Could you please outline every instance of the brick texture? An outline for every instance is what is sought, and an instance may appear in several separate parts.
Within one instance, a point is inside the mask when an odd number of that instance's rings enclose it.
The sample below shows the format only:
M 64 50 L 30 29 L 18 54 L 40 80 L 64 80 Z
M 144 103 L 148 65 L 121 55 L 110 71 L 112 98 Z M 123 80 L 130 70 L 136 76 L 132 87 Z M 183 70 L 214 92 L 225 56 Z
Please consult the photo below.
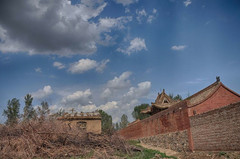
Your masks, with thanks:
M 194 150 L 200 150 L 205 151 L 203 150 L 212 151 L 219 151 L 223 150 L 225 151 L 230 150 L 239 151 L 240 149 L 240 102 L 237 103 L 233 104 L 232 104 L 209 112 L 194 116 L 190 117 L 190 122 L 193 142 Z
M 166 133 L 180 131 L 188 129 L 190 125 L 187 108 L 185 102 L 180 102 L 179 104 L 175 106 L 164 111 L 158 113 L 150 117 L 140 121 L 119 131 L 119 134 L 125 138 L 126 139 L 136 139 L 150 136 L 154 136 L 160 134 L 164 134 Z

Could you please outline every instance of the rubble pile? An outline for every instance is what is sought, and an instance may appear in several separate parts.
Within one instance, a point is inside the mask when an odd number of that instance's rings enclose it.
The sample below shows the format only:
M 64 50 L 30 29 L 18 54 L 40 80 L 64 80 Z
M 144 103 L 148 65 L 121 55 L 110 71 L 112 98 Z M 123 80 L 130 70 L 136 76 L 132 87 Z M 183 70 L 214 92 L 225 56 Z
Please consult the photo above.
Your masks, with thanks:
M 87 133 L 78 129 L 72 128 L 66 124 L 64 124 L 58 121 L 32 121 L 15 125 L 14 127 L 6 126 L 0 126 L 0 158 L 66 158 L 77 157 L 96 156 L 104 158 L 111 158 L 117 153 L 115 152 L 130 153 L 132 149 L 127 145 L 125 141 L 118 137 L 118 135 L 108 135 Z

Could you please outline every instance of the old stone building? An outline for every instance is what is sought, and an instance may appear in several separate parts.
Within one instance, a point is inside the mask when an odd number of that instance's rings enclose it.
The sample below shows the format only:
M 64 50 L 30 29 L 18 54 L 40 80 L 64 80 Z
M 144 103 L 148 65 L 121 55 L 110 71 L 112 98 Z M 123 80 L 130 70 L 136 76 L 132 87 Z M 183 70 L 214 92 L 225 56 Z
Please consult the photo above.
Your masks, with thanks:
M 98 111 L 94 111 L 96 112 L 88 112 L 82 113 L 84 112 L 78 113 L 66 113 L 62 116 L 57 118 L 58 120 L 62 121 L 67 124 L 71 127 L 75 127 L 79 129 L 80 130 L 97 134 L 100 134 L 101 132 L 101 117 Z

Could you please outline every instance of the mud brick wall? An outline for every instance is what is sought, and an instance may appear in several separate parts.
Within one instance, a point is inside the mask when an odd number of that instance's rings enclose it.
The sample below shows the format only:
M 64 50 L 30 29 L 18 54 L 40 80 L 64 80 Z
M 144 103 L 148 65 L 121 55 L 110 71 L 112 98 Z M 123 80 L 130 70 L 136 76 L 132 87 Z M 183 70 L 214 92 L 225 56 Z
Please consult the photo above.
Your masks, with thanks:
M 164 111 L 158 113 L 150 117 L 133 124 L 119 131 L 119 134 L 126 139 L 137 139 L 145 137 L 154 136 L 159 134 L 163 134 L 173 132 L 185 130 L 189 128 L 190 127 L 190 123 L 188 115 L 187 107 L 185 102 L 180 102 L 179 104 L 175 106 Z
M 189 151 L 188 133 L 187 130 L 183 130 L 185 131 L 174 132 L 165 134 L 160 134 L 155 136 L 147 137 L 139 139 L 142 142 L 146 144 L 147 144 L 158 147 L 169 149 L 171 149 L 175 151 L 181 152 L 185 151 Z
M 213 110 L 209 112 L 191 117 L 190 118 L 190 122 L 193 142 L 194 150 L 221 151 L 221 150 L 226 151 L 236 150 L 239 151 L 240 149 L 240 102 L 233 104 L 217 109 Z

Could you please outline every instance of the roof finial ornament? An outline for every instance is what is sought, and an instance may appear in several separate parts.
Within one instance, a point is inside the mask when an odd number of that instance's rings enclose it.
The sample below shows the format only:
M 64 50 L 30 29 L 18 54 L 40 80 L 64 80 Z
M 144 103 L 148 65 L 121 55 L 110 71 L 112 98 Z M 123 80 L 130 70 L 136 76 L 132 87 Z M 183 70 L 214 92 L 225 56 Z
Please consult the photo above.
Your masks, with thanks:
M 165 93 L 165 89 L 163 89 L 163 93 Z
M 216 76 L 216 82 L 220 82 L 220 76 Z

